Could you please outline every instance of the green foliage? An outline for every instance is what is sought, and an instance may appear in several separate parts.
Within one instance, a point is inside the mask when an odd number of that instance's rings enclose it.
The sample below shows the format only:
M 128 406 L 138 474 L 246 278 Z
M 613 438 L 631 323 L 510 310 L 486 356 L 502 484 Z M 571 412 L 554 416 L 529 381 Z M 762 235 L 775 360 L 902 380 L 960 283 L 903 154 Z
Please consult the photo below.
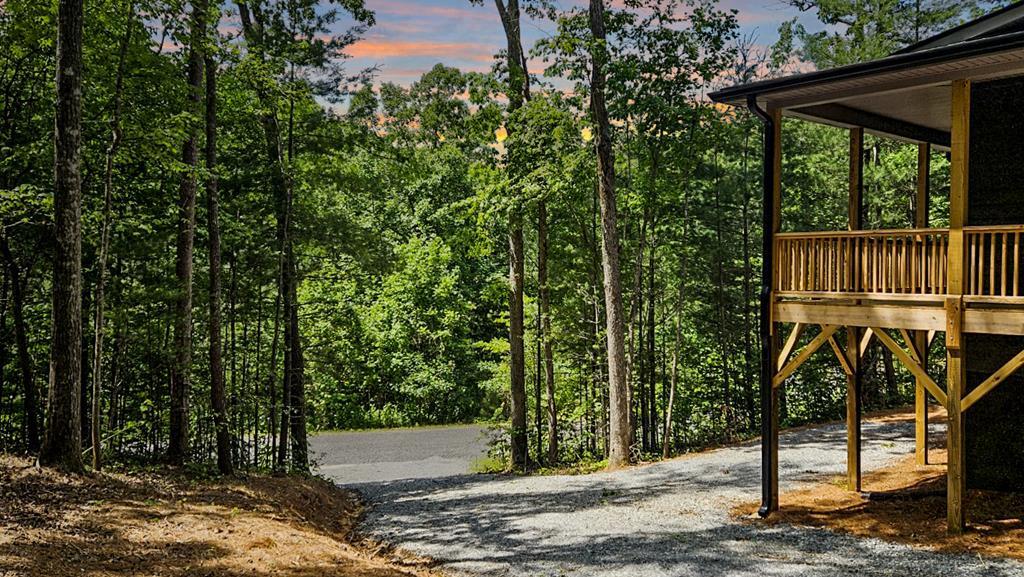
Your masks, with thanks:
M 480 469 L 504 469 L 508 454 L 508 215 L 521 214 L 526 230 L 526 339 L 531 453 L 547 432 L 535 429 L 538 331 L 535 218 L 539 200 L 546 203 L 550 237 L 548 282 L 561 462 L 584 472 L 600 465 L 604 452 L 607 400 L 600 224 L 588 106 L 591 41 L 586 11 L 541 0 L 521 3 L 555 30 L 529 51 L 547 64 L 528 101 L 510 108 L 502 63 L 488 73 L 467 73 L 439 62 L 409 87 L 375 81 L 369 71 L 346 71 L 344 51 L 375 19 L 362 1 L 260 0 L 267 27 L 253 46 L 234 35 L 203 39 L 218 63 L 218 170 L 222 218 L 224 353 L 234 456 L 241 466 L 268 467 L 280 417 L 284 349 L 278 286 L 277 201 L 264 130 L 267 118 L 278 120 L 287 178 L 295 195 L 293 223 L 308 422 L 314 430 L 493 421 L 494 450 Z M 745 81 L 780 72 L 799 58 L 822 67 L 877 57 L 992 6 L 992 2 L 789 0 L 799 10 L 815 10 L 825 27 L 815 34 L 789 22 L 771 53 L 759 54 L 737 37 L 738 15 L 710 0 L 608 2 L 606 54 L 617 180 L 620 251 L 632 388 L 638 427 L 637 453 L 659 454 L 671 383 L 677 383 L 670 437 L 677 452 L 751 435 L 758 429 L 756 308 L 760 264 L 760 123 L 743 111 L 722 111 L 702 96 L 725 78 Z M 87 4 L 83 138 L 84 332 L 90 335 L 106 154 L 110 143 L 118 46 L 130 30 L 123 95 L 123 144 L 113 159 L 114 219 L 100 413 L 109 456 L 128 462 L 150 463 L 165 450 L 168 425 L 177 202 L 182 138 L 194 117 L 185 112 L 186 2 L 99 0 Z M 55 4 L 48 2 L 5 0 L 0 10 L 0 226 L 12 253 L 0 280 L 0 448 L 23 449 L 26 409 L 11 301 L 13 269 L 21 276 L 30 378 L 44 400 L 48 369 Z M 787 120 L 783 136 L 783 224 L 786 231 L 846 228 L 848 133 Z M 865 227 L 910 227 L 917 148 L 869 136 L 865 161 Z M 191 414 L 196 467 L 213 455 L 213 418 L 208 399 L 206 230 L 197 231 Z M 830 358 L 811 359 L 786 388 L 785 425 L 841 417 L 844 379 Z M 912 395 L 912 380 L 874 347 L 867 355 L 867 408 L 897 405 Z M 948 217 L 948 161 L 936 153 L 932 163 L 931 225 L 944 226 Z M 213 1 L 210 15 L 233 16 L 236 6 Z M 92 358 L 89 342 L 82 344 L 86 367 Z

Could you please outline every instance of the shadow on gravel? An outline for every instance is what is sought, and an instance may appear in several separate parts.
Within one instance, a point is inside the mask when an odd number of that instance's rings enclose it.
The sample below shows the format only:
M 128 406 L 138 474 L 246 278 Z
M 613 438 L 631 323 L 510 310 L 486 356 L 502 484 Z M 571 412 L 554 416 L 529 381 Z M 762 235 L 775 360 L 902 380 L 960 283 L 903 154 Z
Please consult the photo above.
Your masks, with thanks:
M 760 478 L 759 442 L 753 442 L 612 473 L 557 477 L 523 477 L 475 475 L 357 485 L 374 507 L 370 515 L 377 538 L 445 562 L 457 570 L 515 575 L 559 574 L 645 576 L 806 575 L 954 575 L 978 573 L 998 577 L 1024 574 L 1020 565 L 962 555 L 942 555 L 819 530 L 738 522 L 727 515 L 732 503 L 758 494 Z M 782 435 L 781 474 L 784 480 L 822 479 L 823 475 L 840 472 L 845 465 L 845 427 L 840 423 L 819 428 L 790 431 Z M 913 433 L 912 422 L 865 422 L 866 461 L 882 463 L 907 453 Z
M 760 444 L 755 440 L 702 453 L 695 453 L 678 458 L 610 473 L 599 472 L 587 475 L 558 477 L 570 486 L 591 487 L 582 493 L 602 498 L 589 499 L 584 503 L 596 506 L 611 504 L 627 504 L 659 493 L 683 490 L 709 490 L 720 491 L 728 489 L 759 490 L 760 476 Z M 395 501 L 407 503 L 416 499 L 466 502 L 468 492 L 478 487 L 494 483 L 522 483 L 526 485 L 539 477 L 518 477 L 511 475 L 467 474 L 434 479 L 410 479 L 382 482 L 351 484 L 346 486 L 359 491 L 372 503 Z M 845 428 L 841 423 L 821 428 L 791 431 L 781 435 L 780 472 L 785 481 L 819 480 L 823 472 L 815 468 L 807 469 L 797 455 L 798 449 L 837 455 L 835 466 L 845 466 L 845 459 L 839 459 L 845 449 Z M 901 422 L 865 423 L 863 428 L 864 442 L 892 448 L 892 456 L 902 455 L 895 445 L 912 433 L 912 424 Z M 556 512 L 563 509 L 579 510 L 580 502 L 564 499 L 565 493 L 531 494 L 532 498 L 538 499 L 539 511 Z M 728 453 L 726 460 L 701 458 L 713 453 Z

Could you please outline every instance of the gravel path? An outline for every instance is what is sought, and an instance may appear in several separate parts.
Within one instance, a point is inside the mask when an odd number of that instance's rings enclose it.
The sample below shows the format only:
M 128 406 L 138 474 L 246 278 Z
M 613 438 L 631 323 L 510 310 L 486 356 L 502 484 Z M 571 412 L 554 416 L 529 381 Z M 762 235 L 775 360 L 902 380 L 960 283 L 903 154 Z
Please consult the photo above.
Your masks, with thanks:
M 433 427 L 403 429 L 320 433 L 311 438 L 310 447 L 319 472 L 343 484 L 364 483 L 410 479 L 437 478 L 468 474 L 474 461 L 486 455 L 485 427 L 476 425 Z
M 1024 576 L 1024 564 L 969 556 L 940 554 L 869 539 L 860 539 L 820 530 L 738 523 L 727 514 L 734 503 L 756 499 L 759 494 L 759 445 L 745 444 L 630 470 L 584 476 L 508 477 L 469 475 L 352 485 L 373 502 L 366 528 L 376 537 L 407 550 L 440 560 L 443 568 L 456 575 L 573 576 L 834 576 L 947 575 Z M 781 471 L 783 490 L 844 471 L 845 463 L 845 431 L 840 424 L 782 434 Z M 868 471 L 913 452 L 911 422 L 865 423 L 863 465 Z

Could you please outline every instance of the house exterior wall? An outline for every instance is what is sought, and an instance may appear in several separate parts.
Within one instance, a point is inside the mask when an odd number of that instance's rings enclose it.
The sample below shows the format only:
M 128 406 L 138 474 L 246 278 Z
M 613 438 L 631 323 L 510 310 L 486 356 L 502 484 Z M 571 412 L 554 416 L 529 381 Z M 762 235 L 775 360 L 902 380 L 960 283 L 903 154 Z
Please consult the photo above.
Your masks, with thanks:
M 1024 78 L 1018 78 L 973 84 L 972 93 L 968 212 L 967 225 L 999 225 L 1024 223 Z M 965 437 L 967 483 L 969 488 L 1024 491 L 1024 372 L 1019 372 L 997 387 L 966 412 Z M 965 338 L 965 355 L 967 371 L 967 392 L 976 387 L 1024 347 L 1024 337 L 971 334 Z

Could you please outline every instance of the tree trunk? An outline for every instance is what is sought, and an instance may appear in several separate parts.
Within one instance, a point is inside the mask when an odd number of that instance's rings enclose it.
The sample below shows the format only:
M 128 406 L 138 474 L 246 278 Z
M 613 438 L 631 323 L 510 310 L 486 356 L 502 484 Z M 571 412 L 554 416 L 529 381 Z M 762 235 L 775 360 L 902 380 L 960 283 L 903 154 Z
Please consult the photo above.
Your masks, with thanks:
M 12 253 L 6 236 L 0 234 L 0 249 L 6 262 L 7 274 L 11 286 L 12 304 L 16 349 L 21 378 L 25 418 L 25 434 L 26 445 L 30 453 L 37 454 L 40 448 L 38 414 L 38 397 L 33 372 L 32 361 L 28 345 L 27 326 L 24 317 L 24 287 L 19 266 Z
M 134 2 L 129 2 L 126 16 L 125 29 L 120 46 L 113 99 L 113 114 L 110 122 L 111 132 L 110 142 L 106 151 L 104 169 L 104 200 L 96 284 L 94 291 L 94 320 L 92 381 L 93 385 L 91 415 L 91 426 L 92 466 L 96 471 L 101 469 L 102 444 L 101 439 L 102 426 L 100 413 L 103 354 L 103 344 L 105 317 L 105 289 L 108 273 L 107 268 L 112 222 L 112 189 L 113 163 L 122 139 L 121 122 L 123 84 L 126 58 L 132 35 L 134 20 Z
M 655 335 L 656 337 L 655 294 L 656 238 L 654 230 L 655 224 L 652 216 L 648 262 L 647 303 L 647 337 L 646 342 L 647 348 L 646 352 L 647 358 L 646 365 L 648 373 L 647 380 L 648 388 L 646 392 L 649 398 L 648 403 L 648 427 L 649 435 L 648 446 L 650 451 L 654 451 L 657 446 L 657 427 L 656 380 L 657 368 Z
M 297 289 L 297 273 L 293 247 L 289 246 L 289 255 L 290 301 L 289 326 L 292 339 L 290 368 L 292 375 L 290 381 L 290 393 L 292 458 L 291 462 L 293 470 L 301 472 L 309 472 L 304 383 L 304 358 L 299 337 L 299 323 Z
M 678 384 L 678 370 L 681 339 L 681 321 L 685 303 L 686 292 L 687 256 L 686 247 L 688 226 L 689 222 L 688 218 L 689 198 L 684 191 L 683 200 L 683 211 L 682 218 L 683 226 L 679 252 L 679 280 L 678 293 L 675 311 L 675 321 L 674 338 L 669 385 L 670 387 L 667 405 L 665 409 L 665 415 L 662 445 L 663 458 L 668 458 L 673 450 L 672 444 L 674 435 L 672 431 L 675 397 Z
M 52 376 L 47 413 L 46 430 L 39 458 L 41 464 L 77 473 L 84 470 L 81 453 L 80 418 L 81 359 L 82 322 L 81 315 L 81 204 L 80 155 L 82 101 L 83 0 L 58 0 L 58 34 L 56 60 L 56 90 L 54 192 L 55 246 L 54 256 L 51 365 Z
M 205 162 L 208 173 L 206 186 L 207 198 L 207 224 L 209 248 L 209 352 L 211 387 L 211 406 L 214 412 L 217 464 L 221 474 L 228 475 L 233 472 L 227 412 L 222 354 L 221 327 L 221 289 L 222 257 L 219 220 L 219 208 L 216 146 L 217 130 L 217 99 L 216 94 L 217 68 L 213 58 L 206 54 L 204 61 L 205 74 L 206 124 Z
M 513 215 L 509 241 L 509 269 L 510 345 L 511 413 L 511 436 L 512 462 L 525 468 L 528 464 L 527 403 L 525 384 L 525 366 L 523 302 L 524 249 L 523 230 L 520 218 Z
M 279 292 L 275 295 L 274 314 L 274 322 L 270 358 L 270 364 L 267 381 L 269 402 L 268 419 L 268 434 L 270 445 L 270 461 L 273 467 L 277 462 L 277 436 L 279 408 L 277 404 L 277 379 L 276 362 L 280 336 L 280 315 L 281 296 Z
M 295 292 L 293 288 L 295 267 L 290 228 L 293 198 L 292 184 L 285 168 L 281 149 L 280 128 L 277 116 L 277 103 L 272 93 L 264 85 L 256 85 L 257 96 L 266 112 L 261 117 L 271 171 L 271 184 L 276 196 L 277 239 L 279 250 L 279 290 L 282 297 L 285 330 L 283 348 L 285 368 L 283 378 L 281 420 L 279 431 L 277 469 L 283 468 L 287 460 L 292 398 L 292 382 L 294 377 L 299 376 L 298 386 L 302 387 L 301 379 L 302 363 L 295 367 L 293 350 L 299 346 L 298 323 L 290 321 Z M 262 13 L 255 4 L 251 13 L 247 1 L 237 0 L 237 4 L 245 38 L 250 50 L 262 56 L 264 23 Z
M 614 187 L 614 163 L 610 131 L 610 124 L 605 101 L 605 69 L 607 55 L 603 45 L 605 38 L 603 0 L 590 0 L 589 11 L 590 28 L 596 42 L 591 49 L 592 66 L 591 79 L 591 105 L 593 117 L 597 130 L 598 193 L 601 211 L 602 229 L 602 256 L 606 310 L 610 419 L 609 468 L 615 468 L 628 464 L 630 460 L 630 443 L 628 393 L 625 377 L 625 360 L 623 310 L 620 280 L 619 251 L 616 226 L 616 203 Z
M 523 338 L 524 324 L 523 284 L 524 266 L 523 230 L 521 209 L 518 199 L 510 210 L 509 235 L 510 385 L 511 395 L 511 446 L 513 463 L 525 467 L 528 463 L 527 404 L 525 384 L 525 354 Z M 527 70 L 521 40 L 519 0 L 494 0 L 505 32 L 507 49 L 508 86 L 507 95 L 509 101 L 508 112 L 515 112 L 529 97 L 529 86 Z
M 546 386 L 547 435 L 548 449 L 547 459 L 550 466 L 559 461 L 557 410 L 556 404 L 553 358 L 553 342 L 551 336 L 550 297 L 548 285 L 548 267 L 549 253 L 548 230 L 548 218 L 546 201 L 541 200 L 538 205 L 538 288 L 543 340 L 544 371 Z
M 192 296 L 195 211 L 197 180 L 196 169 L 198 156 L 197 141 L 197 127 L 194 122 L 189 124 L 187 136 L 182 148 L 182 162 L 187 168 L 181 179 L 179 193 L 176 277 L 178 285 L 175 312 L 174 343 L 174 363 L 172 367 L 170 388 L 171 404 L 170 435 L 167 459 L 174 465 L 182 465 L 188 452 L 189 430 L 189 395 L 192 346 Z M 203 77 L 203 45 L 206 29 L 205 20 L 206 0 L 192 2 L 190 41 L 187 78 L 189 111 L 196 117 L 200 114 Z

